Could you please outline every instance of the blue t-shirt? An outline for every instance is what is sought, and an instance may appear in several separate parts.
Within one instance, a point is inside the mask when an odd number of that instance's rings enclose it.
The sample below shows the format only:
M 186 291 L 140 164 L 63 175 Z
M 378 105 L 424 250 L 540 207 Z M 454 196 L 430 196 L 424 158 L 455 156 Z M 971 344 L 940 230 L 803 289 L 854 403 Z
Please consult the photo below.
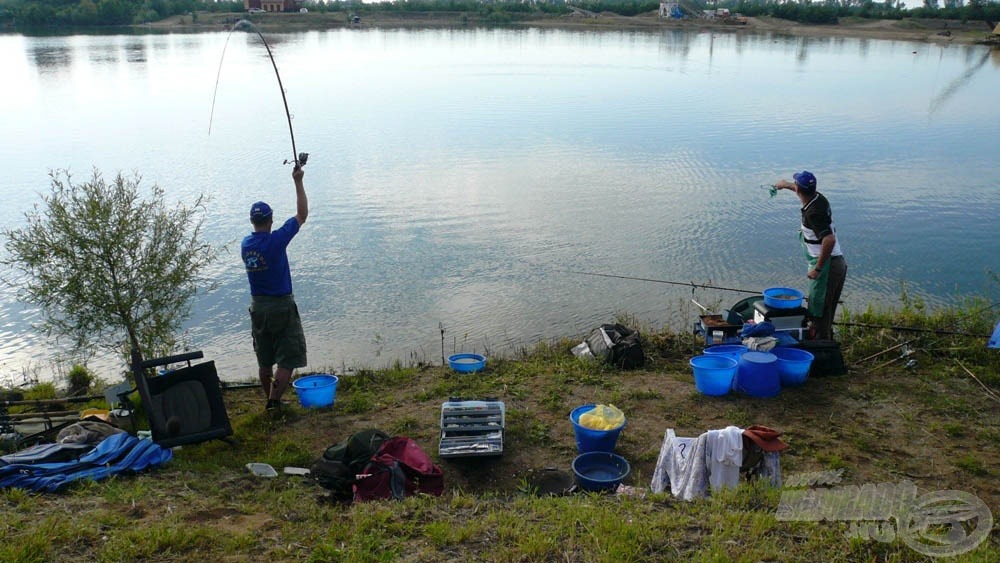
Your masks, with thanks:
M 246 269 L 252 296 L 283 296 L 292 294 L 290 270 L 286 250 L 287 246 L 298 232 L 301 226 L 293 215 L 280 228 L 269 233 L 255 232 L 245 237 L 241 245 L 241 255 Z

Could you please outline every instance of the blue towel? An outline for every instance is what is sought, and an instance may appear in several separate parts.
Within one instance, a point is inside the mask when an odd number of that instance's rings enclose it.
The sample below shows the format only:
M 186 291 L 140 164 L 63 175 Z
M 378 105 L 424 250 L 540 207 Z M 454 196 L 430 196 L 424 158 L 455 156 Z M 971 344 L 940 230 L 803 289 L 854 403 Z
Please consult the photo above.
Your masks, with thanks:
M 34 464 L 18 463 L 0 467 L 0 488 L 9 487 L 23 488 L 41 492 L 53 492 L 62 490 L 71 483 L 83 479 L 100 480 L 112 475 L 128 471 L 137 472 L 169 461 L 172 457 L 172 451 L 149 440 L 141 440 L 127 433 L 119 433 L 111 436 L 102 441 L 90 451 L 76 460 L 59 463 L 38 463 Z
M 744 324 L 741 334 L 742 338 L 771 336 L 775 332 L 775 328 L 773 324 L 768 321 L 763 321 L 763 322 L 752 324 Z

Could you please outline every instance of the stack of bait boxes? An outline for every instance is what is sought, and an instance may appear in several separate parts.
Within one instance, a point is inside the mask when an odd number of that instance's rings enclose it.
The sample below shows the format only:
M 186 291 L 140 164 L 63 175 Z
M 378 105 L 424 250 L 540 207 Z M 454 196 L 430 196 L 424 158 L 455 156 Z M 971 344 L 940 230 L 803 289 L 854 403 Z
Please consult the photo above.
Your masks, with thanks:
M 505 406 L 503 402 L 492 400 L 462 400 L 453 398 L 442 404 L 441 415 L 441 434 L 439 448 L 439 457 L 444 458 L 474 457 L 483 456 L 498 456 L 502 454 L 505 422 Z

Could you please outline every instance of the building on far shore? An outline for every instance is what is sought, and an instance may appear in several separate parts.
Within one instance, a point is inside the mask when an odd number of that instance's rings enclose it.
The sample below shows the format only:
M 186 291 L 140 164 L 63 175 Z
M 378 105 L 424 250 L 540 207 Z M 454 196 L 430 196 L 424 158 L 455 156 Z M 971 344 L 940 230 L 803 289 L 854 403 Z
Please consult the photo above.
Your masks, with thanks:
M 243 0 L 244 10 L 249 11 L 253 10 L 256 11 L 260 10 L 271 13 L 284 12 L 298 12 L 301 7 L 301 0 Z

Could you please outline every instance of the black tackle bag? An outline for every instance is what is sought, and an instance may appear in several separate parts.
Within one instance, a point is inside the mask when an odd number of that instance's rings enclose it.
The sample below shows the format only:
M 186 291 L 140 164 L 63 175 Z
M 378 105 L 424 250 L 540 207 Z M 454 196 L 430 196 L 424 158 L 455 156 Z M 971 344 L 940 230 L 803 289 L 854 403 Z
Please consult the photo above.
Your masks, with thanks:
M 641 344 L 640 333 L 619 323 L 605 324 L 594 330 L 585 340 L 591 352 L 595 357 L 622 369 L 634 369 L 644 366 L 644 354 Z

